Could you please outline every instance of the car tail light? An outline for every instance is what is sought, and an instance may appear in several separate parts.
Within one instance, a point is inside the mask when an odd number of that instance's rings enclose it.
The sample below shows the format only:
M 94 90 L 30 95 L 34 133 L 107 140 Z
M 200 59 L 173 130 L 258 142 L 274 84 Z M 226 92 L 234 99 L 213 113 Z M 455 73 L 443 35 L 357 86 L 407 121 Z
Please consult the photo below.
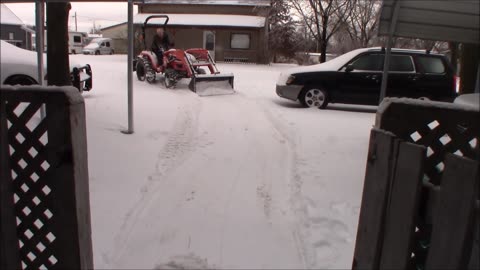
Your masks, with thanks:
M 456 93 L 458 94 L 460 91 L 460 84 L 461 80 L 459 76 L 455 75 L 454 76 L 454 81 L 453 79 L 454 86 L 453 84 Z

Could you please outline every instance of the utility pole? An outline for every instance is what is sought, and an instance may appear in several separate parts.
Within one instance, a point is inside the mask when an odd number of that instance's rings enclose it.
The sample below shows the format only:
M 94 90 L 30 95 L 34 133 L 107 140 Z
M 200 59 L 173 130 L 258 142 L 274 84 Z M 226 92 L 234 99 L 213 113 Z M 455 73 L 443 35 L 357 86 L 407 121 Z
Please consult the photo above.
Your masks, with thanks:
M 74 15 L 75 19 L 75 31 L 77 32 L 78 31 L 77 26 L 77 14 L 75 11 Z

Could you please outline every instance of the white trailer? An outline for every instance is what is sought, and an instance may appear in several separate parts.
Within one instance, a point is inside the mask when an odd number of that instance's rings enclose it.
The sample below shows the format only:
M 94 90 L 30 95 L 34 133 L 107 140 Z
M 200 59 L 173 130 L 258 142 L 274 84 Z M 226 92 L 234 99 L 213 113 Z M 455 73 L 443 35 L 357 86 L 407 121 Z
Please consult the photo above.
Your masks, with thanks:
M 70 31 L 69 34 L 69 53 L 74 54 L 80 53 L 80 55 L 83 51 L 83 47 L 86 45 L 87 41 L 87 33 L 83 32 L 76 32 Z

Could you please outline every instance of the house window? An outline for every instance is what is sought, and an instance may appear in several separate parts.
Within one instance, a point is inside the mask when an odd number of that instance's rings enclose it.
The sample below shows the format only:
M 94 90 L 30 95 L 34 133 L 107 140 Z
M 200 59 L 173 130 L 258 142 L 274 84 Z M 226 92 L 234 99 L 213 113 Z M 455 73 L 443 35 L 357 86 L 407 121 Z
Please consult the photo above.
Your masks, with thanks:
M 74 43 L 81 43 L 81 36 L 74 36 L 74 37 L 73 40 L 74 38 Z
M 13 32 L 9 32 L 9 40 L 14 40 L 14 33 Z
M 250 35 L 248 34 L 232 34 L 231 37 L 231 48 L 234 49 L 249 49 L 250 47 Z

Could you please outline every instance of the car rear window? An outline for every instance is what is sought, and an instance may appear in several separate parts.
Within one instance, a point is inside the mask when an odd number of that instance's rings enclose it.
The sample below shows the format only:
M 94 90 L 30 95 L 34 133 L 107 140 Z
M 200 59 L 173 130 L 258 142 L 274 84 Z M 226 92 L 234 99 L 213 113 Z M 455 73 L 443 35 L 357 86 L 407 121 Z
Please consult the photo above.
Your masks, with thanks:
M 441 74 L 445 73 L 445 67 L 443 61 L 439 58 L 435 57 L 431 57 L 419 56 L 417 58 L 420 65 L 425 73 Z
M 403 55 L 392 55 L 390 62 L 390 69 L 388 70 L 395 72 L 410 72 L 414 71 L 414 67 L 413 62 L 411 56 Z

